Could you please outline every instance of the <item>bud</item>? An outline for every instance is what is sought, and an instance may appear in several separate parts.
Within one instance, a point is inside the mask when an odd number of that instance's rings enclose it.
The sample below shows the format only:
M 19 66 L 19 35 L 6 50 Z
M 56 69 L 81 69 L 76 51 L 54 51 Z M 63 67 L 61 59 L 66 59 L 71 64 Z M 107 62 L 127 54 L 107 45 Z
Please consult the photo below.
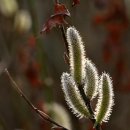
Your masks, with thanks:
M 85 52 L 83 43 L 78 31 L 73 27 L 69 27 L 67 30 L 67 35 L 66 33 L 67 41 L 69 46 L 69 50 L 70 66 L 70 70 L 71 74 L 74 78 L 75 82 L 79 84 L 82 84 L 82 82 L 85 76 Z
M 93 99 L 97 94 L 98 84 L 98 79 L 99 81 L 98 76 L 98 74 L 97 69 L 93 63 L 88 59 L 86 60 L 85 69 L 86 75 L 85 79 L 84 90 L 86 94 L 86 95 L 89 99 Z
M 80 118 L 85 117 L 91 116 L 90 115 L 86 106 L 85 105 L 85 104 L 83 100 L 77 87 L 77 86 L 74 81 L 70 75 L 71 74 L 65 73 L 63 73 L 61 77 L 62 88 L 65 96 L 65 98 L 69 107 L 71 108 L 73 113 L 78 117 Z
M 18 6 L 16 0 L 0 0 L 0 10 L 3 15 L 7 17 L 9 17 L 15 14 L 18 9 Z
M 16 31 L 21 32 L 19 33 L 27 32 L 31 27 L 32 23 L 30 15 L 28 12 L 29 11 L 23 10 L 19 10 L 21 11 L 18 11 L 15 17 L 14 26 Z
M 104 73 L 103 73 L 100 79 L 99 84 L 99 95 L 98 102 L 96 106 L 95 118 L 96 120 L 95 127 L 98 123 L 99 124 L 103 122 L 107 122 L 111 114 L 113 105 L 114 105 L 114 95 L 113 90 L 112 81 L 108 74 Z

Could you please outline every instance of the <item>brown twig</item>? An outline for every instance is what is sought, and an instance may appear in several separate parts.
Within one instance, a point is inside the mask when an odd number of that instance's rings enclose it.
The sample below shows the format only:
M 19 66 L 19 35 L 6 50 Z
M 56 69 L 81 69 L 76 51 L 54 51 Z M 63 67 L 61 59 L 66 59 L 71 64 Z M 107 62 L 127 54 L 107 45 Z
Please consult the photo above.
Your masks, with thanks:
M 60 27 L 61 31 L 64 42 L 64 44 L 66 51 L 67 55 L 69 55 L 68 43 L 66 39 L 65 30 L 63 25 L 61 26 Z
M 94 125 L 96 121 L 94 117 L 94 113 L 91 105 L 90 99 L 87 97 L 86 96 L 83 89 L 82 85 L 80 86 L 79 84 L 78 88 L 81 95 L 84 101 L 86 106 L 87 106 L 88 109 L 90 114 L 91 114 L 91 117 L 89 118 L 93 124 Z M 102 130 L 100 124 L 99 124 L 94 128 L 97 130 Z
M 53 120 L 45 113 L 34 106 L 28 98 L 23 92 L 15 81 L 12 77 L 7 68 L 5 70 L 5 74 L 7 75 L 9 79 L 12 83 L 13 88 L 15 89 L 24 100 L 39 116 L 46 121 L 57 126 L 58 127 L 62 128 L 62 130 L 67 130 L 67 129 Z
M 69 52 L 68 43 L 66 39 L 65 30 L 63 25 L 61 25 L 60 28 L 62 35 L 64 43 L 65 49 L 66 51 L 64 53 L 64 59 L 66 64 L 69 65 Z

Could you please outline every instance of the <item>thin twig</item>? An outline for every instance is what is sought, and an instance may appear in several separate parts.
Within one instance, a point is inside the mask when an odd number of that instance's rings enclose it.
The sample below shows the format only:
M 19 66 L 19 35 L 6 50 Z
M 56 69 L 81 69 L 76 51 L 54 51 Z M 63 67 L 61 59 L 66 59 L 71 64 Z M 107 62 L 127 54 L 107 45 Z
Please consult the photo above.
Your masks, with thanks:
M 69 52 L 68 43 L 66 39 L 65 30 L 63 25 L 61 25 L 60 28 L 62 35 L 64 43 L 65 49 L 66 51 L 64 53 L 64 57 L 65 63 L 69 65 Z
M 39 116 L 46 121 L 57 126 L 62 128 L 63 130 L 67 130 L 67 129 L 53 120 L 45 113 L 34 106 L 28 98 L 23 92 L 20 88 L 19 86 L 12 77 L 7 68 L 5 70 L 5 74 L 7 75 L 9 79 L 12 83 L 13 88 L 15 89 L 24 100 Z
M 81 85 L 78 86 L 79 92 L 80 92 L 83 99 L 85 103 L 85 104 L 87 107 L 91 116 L 89 119 L 90 119 L 93 124 L 95 124 L 96 121 L 94 117 L 94 113 L 91 105 L 90 99 L 86 97 L 86 96 L 83 89 L 82 85 L 80 86 Z M 94 128 L 97 130 L 102 130 L 100 125 L 99 124 Z
M 62 33 L 63 41 L 64 39 L 64 44 L 66 51 L 66 52 L 69 57 L 69 52 L 68 43 L 66 39 L 65 30 L 63 25 L 60 26 L 60 28 Z

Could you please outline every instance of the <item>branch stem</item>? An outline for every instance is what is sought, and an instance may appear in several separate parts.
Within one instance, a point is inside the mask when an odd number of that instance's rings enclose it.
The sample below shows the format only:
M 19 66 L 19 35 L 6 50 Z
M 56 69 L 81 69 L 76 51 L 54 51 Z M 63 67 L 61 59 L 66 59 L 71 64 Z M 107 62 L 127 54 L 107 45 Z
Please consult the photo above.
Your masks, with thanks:
M 68 43 L 66 39 L 65 30 L 63 25 L 60 27 L 62 35 L 64 41 L 64 45 L 66 50 L 67 55 L 69 56 L 69 52 Z
M 15 81 L 12 77 L 7 68 L 5 69 L 5 73 L 9 79 L 12 83 L 12 86 L 19 94 L 30 107 L 31 109 L 32 107 L 32 111 L 33 110 L 37 113 L 39 117 L 42 117 L 40 118 L 48 122 L 57 126 L 57 127 L 61 127 L 63 130 L 67 130 L 67 129 L 53 120 L 51 119 L 53 118 L 51 118 L 45 113 L 34 106 L 28 98 L 23 92 Z
M 91 116 L 89 119 L 90 119 L 93 124 L 94 125 L 96 121 L 94 118 L 94 114 L 91 104 L 90 99 L 87 97 L 86 96 L 84 91 L 82 85 L 79 85 L 78 88 L 81 95 L 84 101 L 86 106 L 88 109 Z M 94 128 L 97 130 L 102 130 L 100 124 L 99 124 Z
M 64 55 L 64 59 L 67 65 L 68 64 L 69 66 L 69 52 L 68 43 L 66 39 L 65 30 L 63 25 L 62 24 L 60 28 L 62 35 L 63 39 L 66 52 L 65 50 Z

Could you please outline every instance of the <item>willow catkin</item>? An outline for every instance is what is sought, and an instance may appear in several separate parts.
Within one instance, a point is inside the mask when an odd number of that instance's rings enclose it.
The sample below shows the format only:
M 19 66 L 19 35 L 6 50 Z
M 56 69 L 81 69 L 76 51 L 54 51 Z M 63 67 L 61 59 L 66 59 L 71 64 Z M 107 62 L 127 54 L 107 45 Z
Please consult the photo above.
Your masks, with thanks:
M 73 79 L 70 75 L 71 74 L 66 73 L 63 73 L 61 77 L 62 88 L 65 96 L 65 100 L 66 100 L 68 105 L 71 109 L 74 114 L 78 117 L 80 118 L 84 117 L 88 117 L 90 115 L 86 106 L 85 105 L 85 104 L 80 94 L 76 84 L 75 83 Z
M 66 37 L 67 37 L 67 41 L 69 46 L 69 50 L 70 66 L 70 72 L 72 76 L 73 76 L 76 83 L 81 84 L 82 84 L 82 82 L 85 76 L 85 52 L 84 47 L 81 36 L 80 35 L 78 31 L 73 27 L 69 27 L 67 30 Z
M 95 126 L 98 124 L 103 123 L 101 122 L 106 122 L 108 121 L 112 111 L 112 108 L 114 104 L 114 97 L 113 88 L 112 81 L 108 74 L 104 73 L 103 73 L 100 79 L 99 84 L 99 95 L 98 102 L 96 106 L 95 117 L 96 121 Z
M 96 97 L 98 88 L 98 81 L 99 81 L 98 77 L 98 73 L 97 69 L 93 63 L 88 59 L 86 59 L 85 68 L 86 75 L 85 79 L 84 90 L 87 97 L 91 100 L 95 97 Z

